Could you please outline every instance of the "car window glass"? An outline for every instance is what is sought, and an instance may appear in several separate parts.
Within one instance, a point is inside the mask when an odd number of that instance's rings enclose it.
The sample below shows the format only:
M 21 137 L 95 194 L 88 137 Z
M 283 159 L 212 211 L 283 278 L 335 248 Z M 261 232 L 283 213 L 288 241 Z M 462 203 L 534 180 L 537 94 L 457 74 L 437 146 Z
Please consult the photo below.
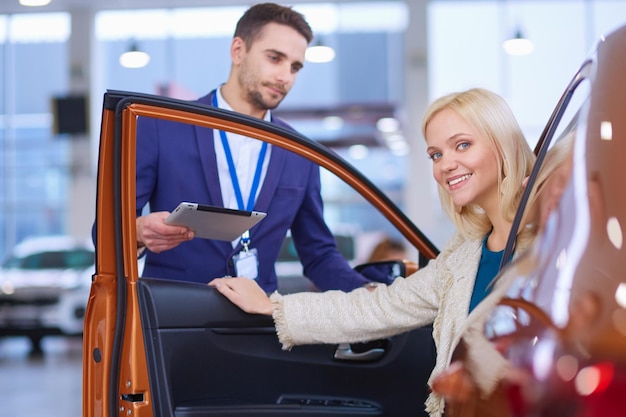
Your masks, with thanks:
M 322 197 L 324 201 L 324 212 L 326 222 L 334 236 L 339 251 L 352 266 L 365 262 L 376 244 L 387 236 L 405 244 L 407 249 L 407 259 L 417 262 L 417 252 L 406 243 L 396 228 L 361 195 L 337 176 L 326 169 L 321 167 L 320 172 Z M 195 126 L 189 126 L 190 135 L 177 135 L 172 133 L 173 124 L 169 122 L 163 124 L 160 120 L 157 136 L 149 138 L 138 138 L 137 159 L 144 158 L 157 161 L 165 143 L 188 149 L 187 153 L 182 154 L 180 164 L 188 164 L 190 160 L 197 158 L 196 152 L 206 152 L 215 154 L 215 149 L 206 128 Z M 292 238 L 288 232 L 282 247 L 275 267 L 279 278 L 279 282 L 284 282 L 289 293 L 297 289 L 311 289 L 302 278 L 302 270 Z M 145 187 L 146 178 L 156 175 L 159 181 L 167 181 L 178 182 L 175 177 L 181 173 L 173 170 L 156 172 L 146 168 L 142 170 L 142 164 L 138 162 L 137 185 L 136 191 L 140 202 L 147 202 L 141 214 L 147 214 L 150 210 L 149 199 L 158 197 Z M 185 181 L 175 191 L 176 195 L 173 200 L 187 201 L 210 205 L 209 201 L 196 201 L 198 193 L 192 188 L 186 188 Z M 195 175 L 203 178 L 199 183 L 206 185 L 208 176 L 216 174 L 205 166 L 204 170 L 198 169 L 194 174 L 188 172 L 184 175 Z M 155 119 L 140 115 L 138 119 L 138 133 L 146 125 L 154 125 Z M 397 194 L 388 196 L 392 201 L 400 195 L 400 189 Z M 185 141 L 193 142 L 190 147 Z M 219 193 L 210 195 L 214 198 Z
M 68 268 L 84 268 L 92 266 L 94 262 L 94 252 L 90 250 L 82 250 L 78 249 L 76 250 L 68 251 L 64 253 L 64 265 Z
M 533 263 L 541 262 L 541 255 L 537 258 L 523 258 L 514 267 L 504 271 L 498 279 L 508 281 L 508 290 L 506 296 L 508 300 L 517 300 L 498 305 L 492 313 L 486 327 L 487 335 L 493 338 L 503 337 L 515 332 L 519 333 L 522 328 L 530 335 L 537 335 L 536 329 L 544 328 L 549 321 L 536 306 L 545 307 L 548 312 L 550 307 L 543 305 L 550 300 L 543 300 L 539 297 L 541 293 L 546 294 L 553 293 L 545 288 L 556 286 L 549 274 L 543 274 L 540 278 L 536 275 L 539 267 Z M 589 104 L 590 81 L 586 78 L 578 85 L 566 107 L 560 112 L 562 116 L 553 130 L 554 134 L 546 139 L 550 145 L 545 157 L 537 162 L 542 164 L 534 177 L 538 180 L 531 185 L 537 190 L 547 185 L 558 173 L 558 168 L 553 165 L 555 153 L 551 155 L 550 151 L 556 151 L 555 145 L 562 142 L 570 148 L 570 159 L 577 128 L 584 128 L 584 121 L 580 121 L 580 115 Z M 549 246 L 553 226 L 549 224 L 539 224 L 539 234 L 534 245 Z M 548 199 L 540 197 L 533 202 L 529 202 L 525 210 L 537 210 L 538 217 L 536 221 L 542 222 L 541 212 Z M 558 201 L 549 202 L 552 211 L 558 205 Z M 549 249 L 539 249 L 538 253 L 549 253 Z M 568 163 L 564 159 L 560 164 Z M 534 265 L 527 265 L 530 261 Z
M 16 257 L 8 259 L 4 266 L 7 268 L 38 269 L 56 269 L 79 268 L 86 268 L 92 266 L 94 261 L 94 252 L 86 249 L 73 249 L 75 250 L 51 251 L 47 251 L 33 254 L 20 258 Z
M 588 105 L 588 103 L 591 87 L 590 83 L 588 79 L 583 79 L 574 91 L 572 96 L 569 102 L 565 108 L 561 118 L 555 130 L 554 137 L 555 139 L 551 141 L 551 146 L 574 129 L 578 123 L 579 114 L 582 108 Z
M 555 109 L 546 128 L 542 134 L 535 149 L 537 160 L 525 185 L 519 206 L 512 225 L 512 231 L 509 235 L 500 266 L 501 271 L 512 260 L 515 249 L 517 234 L 525 227 L 534 227 L 530 224 L 537 221 L 532 219 L 538 210 L 536 206 L 539 202 L 531 201 L 531 195 L 543 185 L 538 179 L 546 180 L 546 176 L 540 175 L 540 171 L 544 168 L 544 159 L 551 148 L 563 138 L 574 135 L 579 122 L 580 111 L 588 105 L 588 99 L 590 91 L 590 85 L 588 79 L 583 76 L 584 72 L 588 67 L 583 67 L 579 77 L 571 83 Z M 553 169 L 552 165 L 549 169 Z

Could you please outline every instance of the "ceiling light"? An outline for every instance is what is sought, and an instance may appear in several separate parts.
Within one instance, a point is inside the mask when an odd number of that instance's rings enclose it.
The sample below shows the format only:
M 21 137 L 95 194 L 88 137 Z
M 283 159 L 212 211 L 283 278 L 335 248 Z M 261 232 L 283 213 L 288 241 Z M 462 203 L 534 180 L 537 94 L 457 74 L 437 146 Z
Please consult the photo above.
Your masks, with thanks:
M 308 47 L 305 53 L 305 60 L 309 62 L 316 63 L 324 63 L 331 62 L 335 57 L 335 51 L 330 47 L 325 45 L 318 39 L 312 46 Z
M 377 120 L 376 125 L 377 129 L 381 132 L 389 133 L 398 131 L 400 126 L 399 122 L 396 118 L 392 117 L 384 117 Z
M 50 0 L 19 0 L 19 4 L 23 6 L 34 7 L 46 6 L 47 5 L 52 1 Z
M 529 54 L 534 50 L 534 46 L 532 42 L 528 39 L 523 36 L 522 32 L 518 29 L 515 34 L 513 38 L 507 40 L 503 43 L 503 47 L 507 54 L 512 55 L 525 55 Z
M 119 61 L 122 66 L 126 68 L 140 68 L 144 67 L 148 64 L 150 60 L 150 56 L 145 52 L 139 50 L 137 46 L 136 42 L 132 42 L 129 50 L 121 54 L 119 58 Z
M 409 147 L 405 137 L 401 132 L 397 131 L 390 133 L 383 133 L 383 137 L 387 146 L 393 155 L 398 156 L 406 156 L 409 152 Z
M 410 150 L 409 146 L 407 142 L 403 141 L 404 142 L 396 142 L 388 143 L 388 147 L 389 147 L 391 153 L 396 156 L 404 156 L 408 155 Z
M 348 148 L 348 154 L 352 159 L 356 160 L 360 160 L 365 159 L 368 155 L 369 151 L 367 147 L 365 145 L 359 144 L 355 144 L 357 145 L 353 145 Z
M 338 116 L 326 116 L 322 121 L 322 123 L 325 129 L 332 130 L 339 130 L 343 127 L 344 123 L 344 119 Z

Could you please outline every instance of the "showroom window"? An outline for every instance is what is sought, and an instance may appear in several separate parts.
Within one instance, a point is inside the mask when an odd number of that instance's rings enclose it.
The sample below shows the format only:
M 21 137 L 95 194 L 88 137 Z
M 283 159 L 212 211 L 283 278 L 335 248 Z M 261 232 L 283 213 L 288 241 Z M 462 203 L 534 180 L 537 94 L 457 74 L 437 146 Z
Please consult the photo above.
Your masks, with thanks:
M 447 92 L 478 86 L 489 88 L 503 95 L 510 104 L 530 142 L 534 143 L 570 77 L 601 35 L 624 23 L 626 4 L 623 0 L 482 1 L 429 1 L 427 7 L 427 43 L 428 101 Z M 25 236 L 69 233 L 75 229 L 90 230 L 94 202 L 91 194 L 80 202 L 81 192 L 72 197 L 72 182 L 78 168 L 71 156 L 78 142 L 71 135 L 55 135 L 51 99 L 67 94 L 70 87 L 69 44 L 71 21 L 70 13 L 31 13 L 0 16 L 0 208 L 0 257 Z M 427 195 L 434 182 L 425 174 L 411 195 L 404 191 L 408 165 L 428 163 L 426 159 L 406 156 L 406 145 L 423 140 L 419 137 L 402 138 L 401 127 L 398 132 L 371 134 L 377 142 L 352 149 L 334 135 L 347 132 L 334 116 L 324 118 L 324 129 L 300 116 L 302 108 L 348 109 L 347 103 L 367 103 L 371 112 L 400 112 L 415 92 L 406 91 L 405 30 L 409 25 L 407 8 L 417 2 L 351 2 L 341 3 L 298 3 L 294 7 L 309 18 L 321 41 L 337 49 L 336 60 L 329 64 L 308 64 L 280 109 L 291 124 L 306 135 L 328 141 L 403 206 L 408 198 L 419 198 L 420 204 L 438 204 L 435 193 Z M 234 24 L 247 5 L 225 7 L 114 11 L 92 11 L 94 40 L 90 70 L 91 125 L 98 127 L 102 94 L 109 88 L 153 93 L 168 92 L 182 98 L 194 98 L 209 91 L 226 78 L 230 66 L 226 57 Z M 329 203 L 327 212 L 330 223 L 346 223 L 351 215 L 368 216 L 351 204 L 342 187 L 323 177 Z M 502 52 L 501 42 L 519 28 L 535 43 L 532 55 L 510 57 Z M 148 66 L 139 70 L 120 67 L 118 57 L 133 42 L 152 55 Z M 447 236 L 434 236 L 441 230 L 440 219 L 414 219 L 419 226 L 432 225 L 434 242 L 446 241 Z M 69 204 L 84 205 L 80 228 L 69 227 L 75 220 Z M 93 168 L 96 164 L 98 129 L 91 129 Z M 86 178 L 85 187 L 93 187 L 96 181 Z M 419 123 L 419 114 L 409 121 Z
M 68 139 L 52 135 L 53 121 L 51 110 L 51 99 L 66 91 L 68 83 L 67 56 L 67 41 L 70 35 L 70 16 L 66 13 L 47 14 L 21 14 L 0 16 L 0 88 L 2 100 L 0 104 L 0 258 L 16 243 L 29 235 L 54 234 L 62 233 L 66 230 L 67 191 L 71 172 L 68 161 L 69 149 Z

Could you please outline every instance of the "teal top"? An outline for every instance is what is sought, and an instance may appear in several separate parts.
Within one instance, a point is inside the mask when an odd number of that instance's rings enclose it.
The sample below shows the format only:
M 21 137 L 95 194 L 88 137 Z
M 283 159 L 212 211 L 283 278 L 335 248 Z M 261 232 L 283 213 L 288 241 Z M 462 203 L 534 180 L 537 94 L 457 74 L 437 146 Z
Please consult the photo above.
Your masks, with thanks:
M 468 314 L 488 295 L 491 289 L 490 284 L 498 273 L 504 250 L 497 252 L 490 251 L 487 247 L 487 240 L 490 233 L 483 239 L 482 252 L 476 278 L 472 295 L 470 302 L 469 310 Z

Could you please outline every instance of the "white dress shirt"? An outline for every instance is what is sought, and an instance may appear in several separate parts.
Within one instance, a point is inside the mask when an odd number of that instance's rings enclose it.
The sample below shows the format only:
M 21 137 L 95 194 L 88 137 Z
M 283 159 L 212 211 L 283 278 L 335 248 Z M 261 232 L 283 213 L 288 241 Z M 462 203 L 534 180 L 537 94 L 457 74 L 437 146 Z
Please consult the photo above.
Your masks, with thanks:
M 222 142 L 219 130 L 214 130 L 214 142 L 219 180 L 224 207 L 228 208 L 245 210 L 248 201 L 261 148 L 263 141 L 251 138 L 230 132 L 225 132 L 232 156 L 243 201 L 245 207 L 239 207 L 237 201 L 229 169 L 225 151 Z M 259 184 L 254 200 L 258 197 L 266 175 L 272 147 L 268 145 L 262 168 Z M 218 108 L 234 111 L 221 95 L 220 88 L 216 90 Z M 272 113 L 268 109 L 263 120 L 270 122 Z M 240 241 L 238 239 L 232 242 L 234 246 Z

